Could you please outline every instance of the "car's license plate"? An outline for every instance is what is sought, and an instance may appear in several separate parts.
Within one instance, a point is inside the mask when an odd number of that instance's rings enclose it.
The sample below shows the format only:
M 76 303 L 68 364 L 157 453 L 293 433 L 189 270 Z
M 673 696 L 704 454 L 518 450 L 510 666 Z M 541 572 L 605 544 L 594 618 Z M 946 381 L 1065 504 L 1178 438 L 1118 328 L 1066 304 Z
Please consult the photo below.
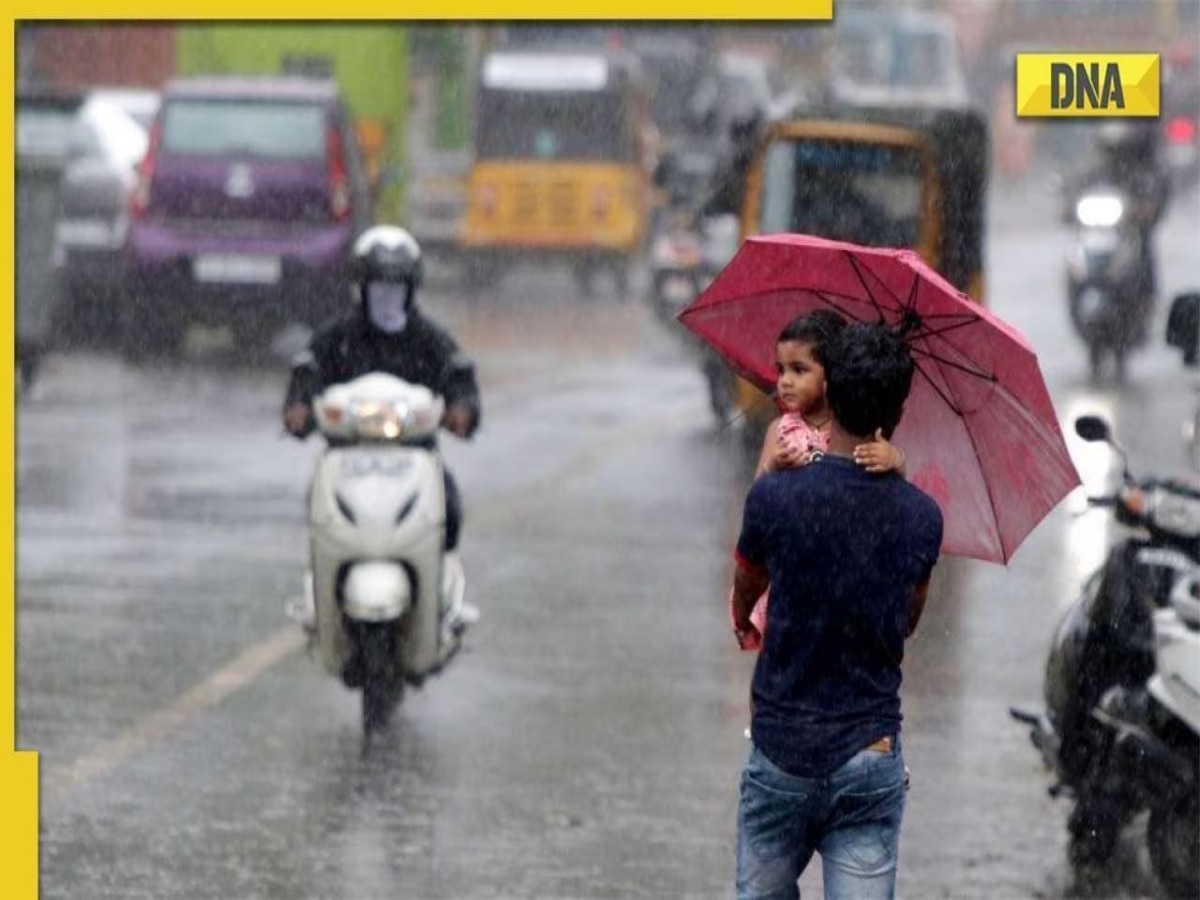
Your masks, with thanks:
M 255 255 L 222 254 L 224 255 L 200 255 L 195 258 L 193 264 L 194 277 L 199 282 L 262 284 L 275 284 L 281 279 L 281 261 L 279 257 Z
M 62 220 L 57 225 L 57 236 L 60 242 L 67 246 L 94 247 L 107 247 L 114 244 L 114 230 L 107 221 L 94 219 Z

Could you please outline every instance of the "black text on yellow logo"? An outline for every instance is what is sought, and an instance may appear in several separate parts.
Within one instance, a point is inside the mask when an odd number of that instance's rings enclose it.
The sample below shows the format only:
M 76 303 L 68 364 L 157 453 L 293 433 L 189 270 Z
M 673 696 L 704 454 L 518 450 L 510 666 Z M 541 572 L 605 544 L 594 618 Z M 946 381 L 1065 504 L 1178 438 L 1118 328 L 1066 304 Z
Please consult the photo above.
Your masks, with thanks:
M 1121 82 L 1119 66 L 1113 61 L 1102 66 L 1097 62 L 1086 64 L 1079 61 L 1073 65 L 1063 62 L 1053 62 L 1051 66 L 1051 107 L 1056 110 L 1063 109 L 1125 109 L 1125 98 Z

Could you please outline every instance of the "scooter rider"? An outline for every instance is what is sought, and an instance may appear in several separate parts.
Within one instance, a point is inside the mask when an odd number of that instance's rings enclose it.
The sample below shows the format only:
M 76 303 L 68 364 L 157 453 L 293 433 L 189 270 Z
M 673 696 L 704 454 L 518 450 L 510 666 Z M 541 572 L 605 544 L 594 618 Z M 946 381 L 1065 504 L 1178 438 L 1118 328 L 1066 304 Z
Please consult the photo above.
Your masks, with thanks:
M 409 231 L 394 225 L 378 225 L 363 232 L 352 247 L 351 276 L 358 301 L 350 311 L 315 331 L 307 348 L 294 361 L 284 403 L 283 418 L 286 431 L 302 440 L 315 429 L 312 400 L 327 387 L 373 372 L 383 372 L 429 388 L 443 397 L 447 406 L 441 426 L 463 439 L 471 438 L 480 423 L 481 412 L 480 398 L 473 363 L 464 355 L 451 335 L 423 314 L 415 299 L 424 274 L 420 247 Z M 446 565 L 459 565 L 456 551 L 462 519 L 461 497 L 449 469 L 444 469 L 446 500 Z M 478 612 L 472 604 L 463 603 L 446 626 L 459 631 L 478 619 Z
M 1106 122 L 1097 129 L 1095 140 L 1098 152 L 1098 163 L 1082 175 L 1072 195 L 1076 199 L 1089 189 L 1098 186 L 1111 186 L 1121 191 L 1130 202 L 1129 221 L 1136 228 L 1142 248 L 1142 282 L 1144 302 L 1153 304 L 1157 291 L 1156 265 L 1153 252 L 1152 237 L 1154 229 L 1164 214 L 1170 200 L 1170 183 L 1159 158 L 1159 135 L 1155 120 L 1145 122 L 1119 121 Z

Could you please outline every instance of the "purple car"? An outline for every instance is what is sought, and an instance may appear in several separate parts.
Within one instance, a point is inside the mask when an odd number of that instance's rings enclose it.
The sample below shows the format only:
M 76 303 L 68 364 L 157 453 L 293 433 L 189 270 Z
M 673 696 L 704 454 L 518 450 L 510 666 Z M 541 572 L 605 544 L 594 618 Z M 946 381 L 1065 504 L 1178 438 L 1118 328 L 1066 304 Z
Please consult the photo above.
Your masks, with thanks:
M 165 355 L 177 349 L 189 325 L 229 326 L 238 342 L 254 343 L 290 321 L 315 324 L 345 306 L 349 295 L 345 268 L 351 242 L 371 221 L 371 200 L 352 122 L 334 82 L 300 78 L 205 77 L 173 81 L 166 86 L 131 202 L 131 223 L 126 252 L 128 286 L 122 306 L 122 344 L 128 356 Z

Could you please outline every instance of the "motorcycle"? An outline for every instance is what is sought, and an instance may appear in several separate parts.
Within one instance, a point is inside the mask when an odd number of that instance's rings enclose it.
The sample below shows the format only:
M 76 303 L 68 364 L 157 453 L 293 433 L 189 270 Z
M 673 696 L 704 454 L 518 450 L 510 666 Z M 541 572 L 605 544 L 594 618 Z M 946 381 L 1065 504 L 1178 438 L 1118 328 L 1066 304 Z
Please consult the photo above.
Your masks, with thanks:
M 690 210 L 677 206 L 663 211 L 662 225 L 652 239 L 650 247 L 651 305 L 661 320 L 673 326 L 676 315 L 706 288 L 737 250 L 737 220 L 728 216 L 699 218 Z M 729 422 L 733 412 L 732 382 L 721 358 L 708 347 L 697 340 L 689 339 L 689 348 L 698 358 L 707 389 L 710 408 L 717 421 L 722 424 Z
M 1192 898 L 1200 896 L 1200 595 L 1200 567 L 1181 577 L 1171 592 L 1170 605 L 1153 613 L 1156 670 L 1145 685 L 1133 688 L 1113 687 L 1102 699 L 1093 716 L 1111 732 L 1111 768 L 1123 776 L 1119 786 L 1125 804 L 1150 810 L 1146 841 L 1153 870 L 1170 897 Z
M 1137 705 L 1155 671 L 1155 614 L 1171 608 L 1173 594 L 1183 579 L 1194 575 L 1200 565 L 1200 490 L 1173 480 L 1134 480 L 1125 464 L 1122 487 L 1113 495 L 1089 498 L 1089 505 L 1113 510 L 1117 521 L 1136 530 L 1112 548 L 1104 564 L 1091 576 L 1056 628 L 1045 668 L 1044 712 L 1012 707 L 1011 716 L 1030 727 L 1030 738 L 1057 781 L 1049 789 L 1051 796 L 1069 795 L 1075 800 L 1069 819 L 1069 858 L 1074 865 L 1090 866 L 1108 859 L 1124 825 L 1155 796 L 1173 796 L 1160 785 L 1144 790 L 1146 765 L 1126 752 L 1112 721 L 1114 714 L 1131 715 L 1128 705 Z M 1106 442 L 1124 457 L 1103 420 L 1088 415 L 1076 420 L 1076 431 L 1084 440 Z M 1187 792 L 1186 779 L 1170 782 Z
M 443 629 L 448 613 L 463 606 L 466 584 L 460 565 L 444 551 L 446 504 L 442 461 L 435 442 L 445 402 L 428 389 L 383 373 L 372 373 L 328 388 L 313 400 L 315 420 L 328 445 L 316 466 L 309 503 L 311 569 L 306 584 L 315 613 L 313 641 L 323 669 L 361 693 L 362 724 L 365 738 L 386 725 L 407 684 L 418 686 L 429 676 L 440 672 L 460 648 L 460 633 Z
M 1132 200 L 1113 187 L 1095 186 L 1081 193 L 1070 212 L 1069 220 L 1074 229 L 1067 256 L 1068 296 L 1071 320 L 1077 333 L 1087 346 L 1092 377 L 1099 378 L 1108 354 L 1113 357 L 1118 376 L 1122 377 L 1129 352 L 1143 344 L 1153 312 L 1152 275 L 1146 270 L 1152 264 L 1146 239 L 1139 227 L 1133 223 L 1128 206 Z
M 1181 293 L 1174 298 L 1169 312 L 1166 329 L 1166 345 L 1181 351 L 1184 366 L 1194 369 L 1200 366 L 1200 291 Z M 1200 468 L 1200 396 L 1198 396 L 1191 418 L 1184 426 L 1184 438 L 1187 445 L 1190 459 L 1194 466 Z M 1200 385 L 1196 388 L 1200 395 Z
M 686 208 L 672 207 L 663 211 L 660 225 L 652 236 L 649 257 L 651 301 L 657 311 L 665 319 L 670 319 L 695 298 L 716 273 L 705 266 L 703 239 L 693 214 Z

